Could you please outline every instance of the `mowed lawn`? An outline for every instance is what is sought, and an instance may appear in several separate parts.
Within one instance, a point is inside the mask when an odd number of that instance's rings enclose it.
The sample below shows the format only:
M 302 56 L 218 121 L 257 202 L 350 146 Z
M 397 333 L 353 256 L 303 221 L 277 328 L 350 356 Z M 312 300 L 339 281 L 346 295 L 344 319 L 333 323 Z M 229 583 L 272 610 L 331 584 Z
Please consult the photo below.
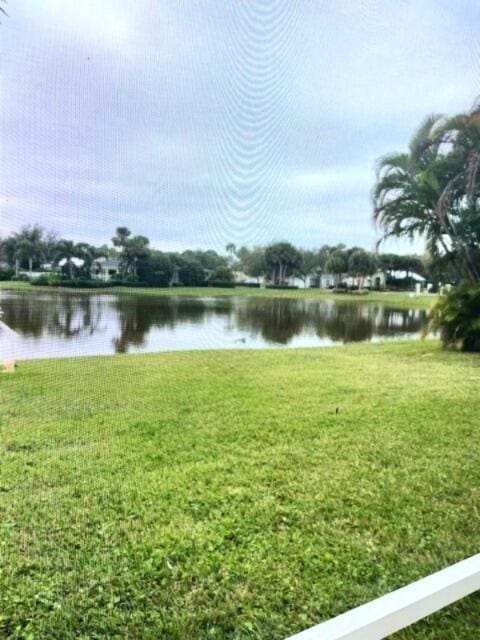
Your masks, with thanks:
M 407 291 L 370 291 L 364 294 L 348 293 L 334 293 L 329 289 L 304 288 L 294 289 L 274 289 L 245 287 L 240 285 L 233 288 L 209 287 L 169 287 L 165 288 L 149 287 L 133 287 L 77 288 L 34 286 L 27 282 L 7 281 L 0 281 L 0 291 L 20 291 L 35 294 L 46 291 L 59 294 L 73 292 L 79 295 L 96 294 L 108 294 L 135 295 L 161 297 L 214 297 L 218 298 L 231 297 L 248 297 L 302 299 L 325 299 L 341 301 L 362 302 L 380 302 L 393 307 L 404 308 L 422 308 L 429 309 L 438 300 L 438 295 L 432 294 L 417 294 Z
M 0 377 L 0 637 L 39 639 L 280 639 L 480 551 L 480 356 L 443 352 L 435 341 L 296 350 L 196 352 L 21 362 L 15 374 Z M 474 595 L 398 635 L 398 639 L 472 640 L 480 634 L 480 596 Z

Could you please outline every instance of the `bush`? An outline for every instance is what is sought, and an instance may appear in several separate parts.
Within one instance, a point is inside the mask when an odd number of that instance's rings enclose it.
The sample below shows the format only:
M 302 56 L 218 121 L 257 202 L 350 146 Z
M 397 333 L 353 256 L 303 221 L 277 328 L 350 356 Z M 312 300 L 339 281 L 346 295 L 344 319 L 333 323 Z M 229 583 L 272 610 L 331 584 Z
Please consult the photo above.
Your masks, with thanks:
M 24 273 L 20 273 L 18 276 L 14 275 L 11 279 L 13 281 L 25 282 L 29 282 L 30 280 L 29 276 L 28 275 Z
M 208 282 L 223 282 L 234 283 L 234 275 L 232 270 L 228 266 L 222 265 L 216 268 L 211 275 Z M 214 286 L 221 286 L 219 285 L 211 285 Z
M 110 287 L 117 286 L 115 282 L 111 281 L 105 282 L 100 280 L 82 279 L 75 280 L 61 280 L 57 286 L 72 288 L 86 288 L 97 289 Z
M 191 260 L 183 260 L 180 265 L 179 272 L 178 270 L 179 279 L 183 286 L 200 286 L 205 284 L 205 272 L 202 266 L 197 261 Z
M 294 285 L 266 285 L 267 290 L 268 289 L 283 290 L 294 290 L 299 288 L 298 286 Z
M 227 288 L 235 288 L 235 283 L 230 281 L 213 280 L 209 280 L 208 282 L 208 286 L 214 287 Z
M 0 268 L 0 281 L 8 281 L 13 279 L 15 275 L 15 271 L 13 268 L 7 267 L 3 267 L 5 268 Z
M 237 286 L 239 286 L 251 288 L 260 288 L 260 283 L 243 282 L 241 283 L 237 283 Z
M 61 278 L 59 274 L 55 273 L 49 273 L 47 274 L 43 274 L 39 276 L 31 279 L 31 284 L 37 286 L 59 286 L 61 282 Z
M 440 298 L 433 308 L 427 330 L 434 331 L 440 331 L 440 335 L 445 348 L 453 348 L 463 351 L 480 351 L 480 285 L 464 284 L 459 286 Z

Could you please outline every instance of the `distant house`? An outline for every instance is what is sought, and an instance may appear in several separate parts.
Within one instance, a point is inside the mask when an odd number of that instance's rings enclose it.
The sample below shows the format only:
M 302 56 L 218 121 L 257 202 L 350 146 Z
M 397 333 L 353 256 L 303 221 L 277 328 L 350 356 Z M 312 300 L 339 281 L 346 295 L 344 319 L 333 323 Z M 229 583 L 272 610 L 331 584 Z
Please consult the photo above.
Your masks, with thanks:
M 70 263 L 74 265 L 74 266 L 78 268 L 82 267 L 85 263 L 83 259 L 75 257 L 68 259 L 65 257 L 58 261 L 58 266 L 61 267 L 68 265 Z
M 264 276 L 254 277 L 250 276 L 246 274 L 242 271 L 233 271 L 235 283 L 240 284 L 251 284 L 255 283 L 264 284 L 265 280 Z
M 118 276 L 120 272 L 119 263 L 119 259 L 105 257 L 101 257 L 96 259 L 92 262 L 91 269 L 91 274 L 93 278 L 105 281 L 106 282 Z
M 398 270 L 389 272 L 389 277 L 395 280 L 402 280 L 411 279 L 417 283 L 424 284 L 426 283 L 426 279 L 422 276 L 412 271 Z
M 372 275 L 363 277 L 363 287 L 373 289 L 381 290 L 386 288 L 387 284 L 387 280 L 393 280 L 401 284 L 402 281 L 408 281 L 416 283 L 423 287 L 427 285 L 427 281 L 424 277 L 412 271 L 408 272 L 404 271 L 392 271 L 387 274 L 383 270 L 379 270 Z M 335 274 L 323 273 L 320 277 L 320 288 L 331 288 L 340 283 L 349 287 L 357 286 L 359 282 L 359 278 L 352 276 L 344 276 L 339 280 Z
M 50 272 L 55 271 L 56 267 L 55 263 L 53 262 L 45 262 L 47 263 L 42 263 L 40 266 L 40 270 L 43 272 Z

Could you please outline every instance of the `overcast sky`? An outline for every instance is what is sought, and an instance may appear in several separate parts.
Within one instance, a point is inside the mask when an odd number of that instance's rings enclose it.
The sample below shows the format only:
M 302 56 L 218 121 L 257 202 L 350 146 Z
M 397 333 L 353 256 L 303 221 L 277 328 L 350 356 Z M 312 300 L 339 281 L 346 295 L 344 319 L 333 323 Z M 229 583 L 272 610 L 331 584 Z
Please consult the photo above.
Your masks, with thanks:
M 248 1 L 138 0 L 10 0 L 0 28 L 1 83 L 0 236 L 28 223 L 39 223 L 65 237 L 101 244 L 109 240 L 118 224 L 148 236 L 155 247 L 167 250 L 214 247 L 222 250 L 227 242 L 250 245 L 285 239 L 305 248 L 340 242 L 372 248 L 378 234 L 373 227 L 370 197 L 376 159 L 386 152 L 404 149 L 415 126 L 430 112 L 455 112 L 468 108 L 480 91 L 480 2 L 476 0 L 252 0 Z

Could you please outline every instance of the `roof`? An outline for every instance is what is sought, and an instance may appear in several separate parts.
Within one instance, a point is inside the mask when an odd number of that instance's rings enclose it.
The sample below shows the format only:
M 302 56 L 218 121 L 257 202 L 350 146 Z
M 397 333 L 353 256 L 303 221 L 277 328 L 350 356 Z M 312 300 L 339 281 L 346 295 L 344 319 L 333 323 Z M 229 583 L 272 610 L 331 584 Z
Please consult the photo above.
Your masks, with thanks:
M 100 257 L 100 258 L 95 259 L 92 264 L 94 265 L 96 264 L 104 268 L 109 269 L 118 269 L 119 267 L 119 260 L 115 258 Z
M 390 275 L 394 278 L 399 280 L 404 279 L 408 277 L 418 282 L 424 282 L 427 280 L 422 276 L 412 271 L 408 272 L 404 270 L 395 270 L 390 272 Z
M 70 262 L 74 264 L 75 266 L 80 267 L 84 265 L 85 261 L 82 259 L 75 257 L 71 257 L 73 258 L 70 258 Z M 58 263 L 59 266 L 63 266 L 69 262 L 68 258 L 62 258 Z

